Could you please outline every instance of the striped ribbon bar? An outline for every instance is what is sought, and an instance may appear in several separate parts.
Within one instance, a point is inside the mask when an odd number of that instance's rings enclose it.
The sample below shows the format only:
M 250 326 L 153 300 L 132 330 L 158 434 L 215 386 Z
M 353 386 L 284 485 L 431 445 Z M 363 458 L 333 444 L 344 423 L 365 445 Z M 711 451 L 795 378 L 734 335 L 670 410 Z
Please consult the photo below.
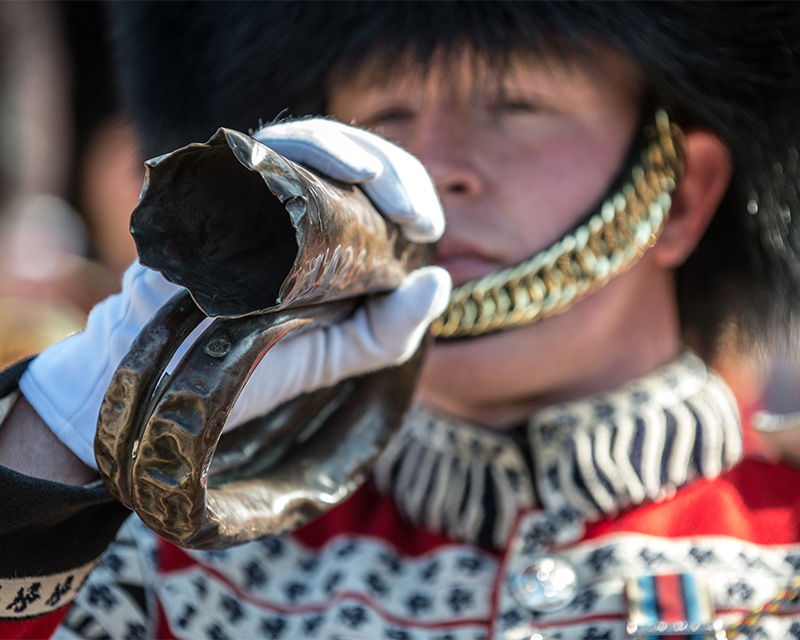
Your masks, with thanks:
M 708 588 L 702 578 L 693 574 L 667 574 L 631 577 L 626 579 L 626 593 L 629 609 L 629 616 L 627 630 L 630 637 L 645 640 L 655 640 L 667 637 L 676 640 L 703 640 L 707 639 L 722 640 L 726 637 L 722 621 L 714 618 L 714 609 Z

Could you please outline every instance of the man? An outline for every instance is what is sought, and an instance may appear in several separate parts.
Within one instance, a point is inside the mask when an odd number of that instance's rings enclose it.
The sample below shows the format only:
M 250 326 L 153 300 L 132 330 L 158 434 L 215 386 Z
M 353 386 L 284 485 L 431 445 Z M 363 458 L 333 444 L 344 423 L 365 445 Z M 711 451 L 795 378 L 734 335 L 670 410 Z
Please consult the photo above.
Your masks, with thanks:
M 345 324 L 277 346 L 252 377 L 233 422 L 263 413 L 281 399 L 408 358 L 430 321 L 439 339 L 426 359 L 415 408 L 375 469 L 374 482 L 299 531 L 216 552 L 180 551 L 131 519 L 78 595 L 58 632 L 64 637 L 106 635 L 201 637 L 616 638 L 670 633 L 784 638 L 800 634 L 795 592 L 800 526 L 796 471 L 744 455 L 737 409 L 728 389 L 686 345 L 709 358 L 732 323 L 744 342 L 786 317 L 798 302 L 796 211 L 799 16 L 789 4 L 313 4 L 275 5 L 122 8 L 118 22 L 124 74 L 146 151 L 154 155 L 211 134 L 220 124 L 243 129 L 288 107 L 294 115 L 323 112 L 391 139 L 421 160 L 434 182 L 448 222 L 433 267 L 414 272 L 396 291 L 368 302 Z M 104 304 L 83 335 L 6 374 L 4 391 L 22 390 L 0 433 L 4 464 L 27 475 L 4 472 L 6 495 L 40 496 L 42 507 L 30 516 L 15 512 L 3 535 L 18 546 L 27 534 L 60 547 L 31 562 L 32 548 L 3 563 L 2 606 L 11 618 L 47 613 L 69 598 L 125 515 L 101 489 L 48 485 L 29 476 L 81 483 L 95 478 L 91 446 L 99 394 L 137 331 L 176 288 L 134 265 L 119 297 Z M 344 182 L 360 183 L 379 209 L 413 239 L 435 241 L 442 228 L 427 180 L 410 157 L 374 134 L 326 120 L 312 119 L 266 126 L 253 135 L 288 157 Z M 62 462 L 42 470 L 20 425 L 37 432 Z M 441 318 L 448 286 L 442 266 L 457 288 Z M 165 59 L 175 76 L 153 77 Z M 171 43 L 157 31 L 186 36 Z

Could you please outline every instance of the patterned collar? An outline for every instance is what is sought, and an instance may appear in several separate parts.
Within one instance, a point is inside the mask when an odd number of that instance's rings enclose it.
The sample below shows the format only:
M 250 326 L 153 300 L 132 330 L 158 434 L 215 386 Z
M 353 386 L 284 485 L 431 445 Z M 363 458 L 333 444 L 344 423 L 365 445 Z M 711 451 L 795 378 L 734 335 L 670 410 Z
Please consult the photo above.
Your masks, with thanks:
M 688 350 L 671 363 L 610 393 L 596 395 L 581 401 L 549 407 L 534 414 L 525 427 L 510 433 L 498 433 L 437 413 L 419 404 L 412 408 L 401 431 L 379 461 L 374 474 L 379 488 L 393 497 L 402 511 L 415 523 L 427 529 L 484 546 L 503 547 L 520 507 L 538 506 L 552 512 L 568 509 L 590 520 L 611 516 L 623 509 L 667 498 L 682 486 L 699 478 L 713 478 L 736 463 L 742 456 L 740 422 L 735 400 L 725 383 Z

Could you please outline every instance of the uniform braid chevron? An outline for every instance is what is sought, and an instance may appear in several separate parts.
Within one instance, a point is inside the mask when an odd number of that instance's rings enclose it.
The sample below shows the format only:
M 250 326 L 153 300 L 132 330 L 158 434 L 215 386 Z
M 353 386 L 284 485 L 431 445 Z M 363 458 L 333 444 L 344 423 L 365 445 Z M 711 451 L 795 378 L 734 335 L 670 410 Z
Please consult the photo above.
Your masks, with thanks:
M 497 432 L 448 416 L 421 405 L 415 405 L 405 419 L 403 428 L 381 457 L 373 472 L 378 489 L 392 496 L 401 512 L 417 525 L 462 541 L 502 548 L 521 508 L 536 506 L 546 509 L 549 514 L 574 513 L 590 520 L 612 515 L 634 506 L 666 498 L 685 485 L 700 478 L 713 478 L 734 465 L 742 457 L 742 440 L 738 410 L 733 395 L 722 380 L 693 353 L 686 351 L 671 363 L 616 390 L 577 401 L 548 407 L 534 413 L 521 431 Z
M 629 507 L 666 498 L 682 486 L 699 478 L 715 478 L 738 462 L 743 457 L 739 415 L 735 400 L 724 382 L 694 354 L 687 351 L 676 360 L 657 371 L 634 381 L 618 391 L 542 410 L 531 418 L 528 431 L 537 477 L 537 492 L 546 510 L 556 510 L 568 506 L 590 520 L 611 516 Z

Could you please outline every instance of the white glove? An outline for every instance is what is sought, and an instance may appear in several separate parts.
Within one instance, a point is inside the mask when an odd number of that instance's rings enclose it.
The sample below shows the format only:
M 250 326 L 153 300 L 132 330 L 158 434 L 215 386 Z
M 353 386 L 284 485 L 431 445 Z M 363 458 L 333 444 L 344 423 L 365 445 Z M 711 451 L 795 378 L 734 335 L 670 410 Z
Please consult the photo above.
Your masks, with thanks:
M 402 227 L 406 238 L 412 241 L 424 243 L 437 241 L 441 236 L 445 225 L 444 216 L 433 184 L 422 164 L 413 156 L 399 147 L 372 133 L 328 119 L 314 118 L 267 126 L 255 132 L 253 137 L 294 162 L 304 164 L 336 180 L 351 184 L 358 184 L 381 213 Z
M 412 273 L 395 291 L 369 300 L 343 323 L 280 342 L 260 363 L 237 401 L 227 427 L 235 426 L 264 413 L 298 394 L 335 383 L 345 378 L 403 362 L 414 353 L 430 322 L 444 311 L 450 292 L 450 276 L 440 267 L 428 267 Z M 158 274 L 137 264 L 130 266 L 123 279 L 122 292 L 98 304 L 92 311 L 85 330 L 45 350 L 30 365 L 20 381 L 20 389 L 54 434 L 86 464 L 96 469 L 93 446 L 99 408 L 112 375 L 134 339 L 157 309 L 180 289 Z M 419 162 L 405 152 L 373 135 L 323 118 L 281 124 L 258 132 L 258 138 L 290 159 L 302 163 L 343 182 L 358 183 L 386 216 L 399 224 L 406 235 L 418 241 L 435 241 L 443 230 L 443 215 L 433 185 Z M 276 143 L 265 134 L 272 129 L 277 129 Z M 348 143 L 339 148 L 335 146 L 344 139 Z
M 19 387 L 31 405 L 59 439 L 86 464 L 95 468 L 93 444 L 101 402 L 113 374 L 135 338 L 156 311 L 181 289 L 165 280 L 161 274 L 141 266 L 136 262 L 127 269 L 122 279 L 122 291 L 104 300 L 94 307 L 89 316 L 86 329 L 48 348 L 33 360 L 20 380 Z
M 402 363 L 414 354 L 430 323 L 443 312 L 448 302 L 451 285 L 450 275 L 441 267 L 426 267 L 412 272 L 399 287 L 390 293 L 374 298 L 358 308 L 346 321 L 293 338 L 289 337 L 272 348 L 256 367 L 233 408 L 225 429 L 237 426 L 268 411 L 285 401 L 302 393 L 331 385 L 345 378 Z

